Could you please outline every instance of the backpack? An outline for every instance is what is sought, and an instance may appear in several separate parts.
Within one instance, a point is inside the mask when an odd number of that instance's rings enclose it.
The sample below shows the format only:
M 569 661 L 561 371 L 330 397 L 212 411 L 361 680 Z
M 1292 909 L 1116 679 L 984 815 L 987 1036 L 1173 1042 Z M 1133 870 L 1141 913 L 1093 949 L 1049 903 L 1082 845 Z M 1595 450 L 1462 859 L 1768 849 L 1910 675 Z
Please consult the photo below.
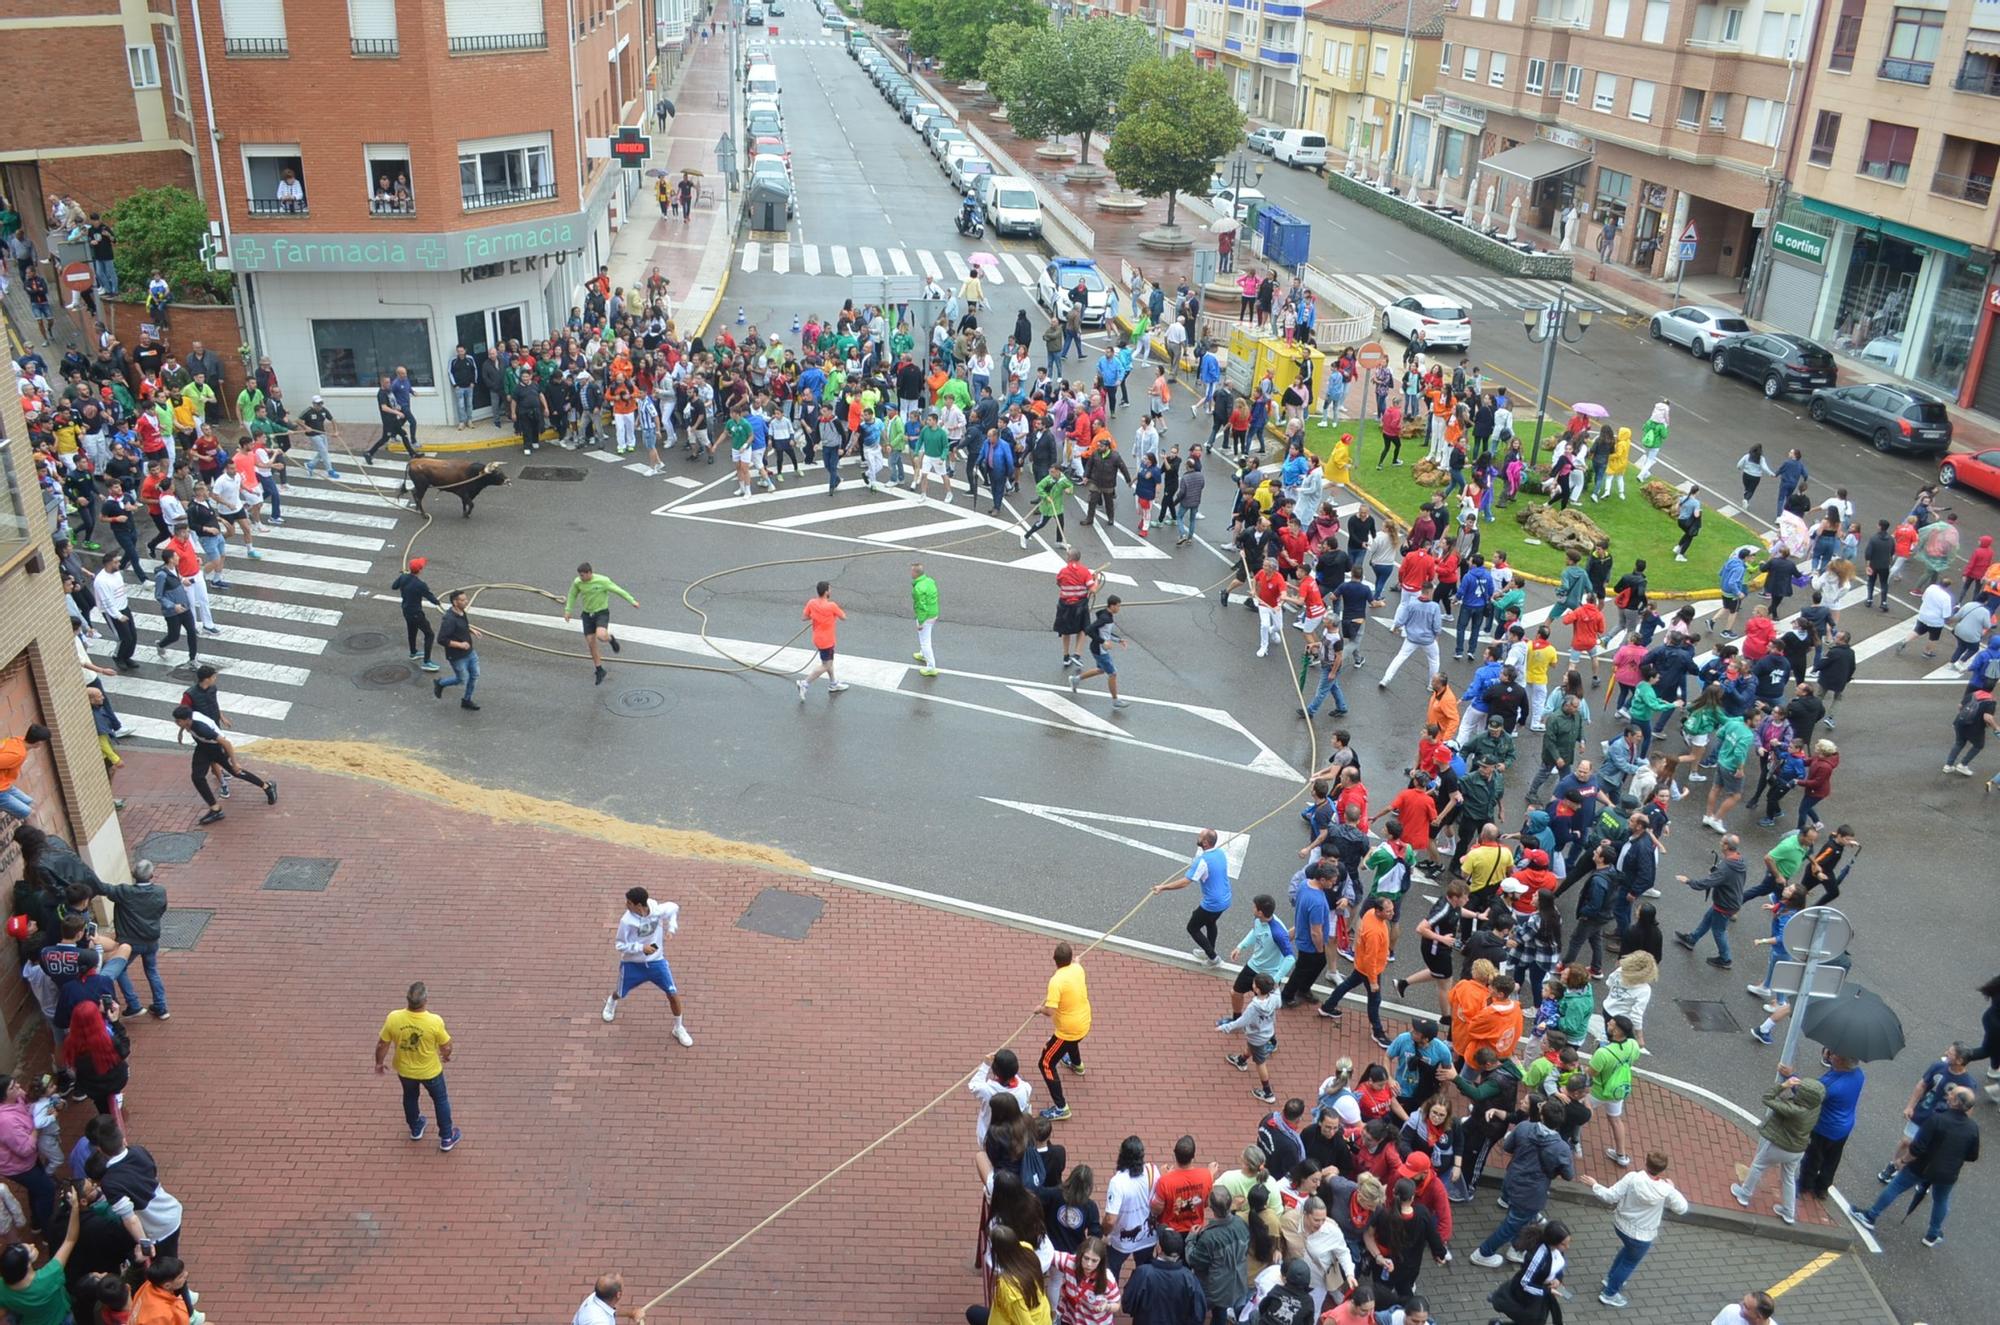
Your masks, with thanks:
M 1618 589 L 1614 597 L 1615 604 L 1622 609 L 1630 608 L 1633 601 L 1633 589 L 1629 584 Z

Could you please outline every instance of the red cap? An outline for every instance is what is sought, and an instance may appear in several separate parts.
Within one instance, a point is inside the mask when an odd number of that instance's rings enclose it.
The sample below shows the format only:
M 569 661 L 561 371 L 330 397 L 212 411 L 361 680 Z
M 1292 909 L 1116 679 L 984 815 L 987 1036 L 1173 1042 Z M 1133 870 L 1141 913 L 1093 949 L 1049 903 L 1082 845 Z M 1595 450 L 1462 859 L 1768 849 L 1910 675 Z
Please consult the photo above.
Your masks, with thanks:
M 412 558 L 409 563 L 409 568 L 412 573 L 421 573 L 427 564 L 427 558 L 421 556 Z
M 6 932 L 8 936 L 17 940 L 25 940 L 31 933 L 33 926 L 31 919 L 26 914 L 18 914 L 9 917 L 6 923 Z

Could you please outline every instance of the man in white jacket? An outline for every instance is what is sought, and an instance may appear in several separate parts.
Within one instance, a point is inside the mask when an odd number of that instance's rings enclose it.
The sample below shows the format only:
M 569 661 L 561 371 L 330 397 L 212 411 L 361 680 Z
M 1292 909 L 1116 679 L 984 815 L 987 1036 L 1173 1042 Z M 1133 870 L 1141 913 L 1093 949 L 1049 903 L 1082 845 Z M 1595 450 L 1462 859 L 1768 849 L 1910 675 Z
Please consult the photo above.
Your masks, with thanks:
M 670 968 L 663 954 L 664 937 L 677 932 L 679 908 L 677 903 L 653 901 L 644 887 L 634 886 L 625 893 L 626 908 L 619 921 L 614 941 L 620 960 L 619 988 L 607 998 L 601 1016 L 606 1023 L 614 1020 L 619 1002 L 631 991 L 646 983 L 658 986 L 666 995 L 675 1018 L 672 1035 L 682 1046 L 692 1046 L 692 1037 L 684 1025 L 682 1004 Z
M 1664 1175 L 1669 1163 L 1666 1154 L 1655 1150 L 1646 1156 L 1644 1172 L 1629 1172 L 1608 1188 L 1591 1178 L 1587 1179 L 1596 1198 L 1615 1207 L 1614 1228 L 1622 1247 L 1609 1267 L 1599 1295 L 1600 1303 L 1615 1308 L 1627 1307 L 1628 1301 L 1620 1291 L 1656 1240 L 1665 1211 L 1671 1210 L 1676 1216 L 1688 1213 L 1688 1201 Z

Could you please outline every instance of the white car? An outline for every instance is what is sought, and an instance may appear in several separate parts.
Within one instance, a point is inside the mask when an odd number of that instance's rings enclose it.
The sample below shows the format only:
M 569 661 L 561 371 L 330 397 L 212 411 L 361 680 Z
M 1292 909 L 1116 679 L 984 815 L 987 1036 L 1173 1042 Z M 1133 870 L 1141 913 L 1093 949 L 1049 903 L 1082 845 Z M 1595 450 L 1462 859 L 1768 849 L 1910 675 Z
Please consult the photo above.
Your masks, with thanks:
M 1053 258 L 1045 264 L 1037 279 L 1036 296 L 1038 303 L 1054 317 L 1073 300 L 1075 288 L 1080 284 L 1085 292 L 1081 320 L 1085 326 L 1102 327 L 1111 313 L 1111 290 L 1092 259 Z
M 1381 317 L 1384 330 L 1401 336 L 1410 343 L 1428 348 L 1469 348 L 1471 331 L 1470 314 L 1466 308 L 1445 296 L 1430 294 L 1409 296 L 1384 306 Z
M 1266 196 L 1259 190 L 1247 187 L 1240 190 L 1225 187 L 1211 192 L 1210 201 L 1218 212 L 1231 215 L 1240 220 L 1246 217 L 1252 204 L 1260 205 L 1267 201 Z
M 952 141 L 946 145 L 939 159 L 941 170 L 947 175 L 951 174 L 958 161 L 982 156 L 977 147 L 968 141 Z
M 993 164 L 982 155 L 960 156 L 953 157 L 953 163 L 949 173 L 953 184 L 961 194 L 976 193 L 977 184 L 980 178 L 996 173 Z
M 1649 330 L 1652 337 L 1686 347 L 1697 358 L 1708 358 L 1718 344 L 1733 337 L 1749 334 L 1752 329 L 1741 313 L 1724 307 L 1686 305 L 1656 313 L 1650 321 Z

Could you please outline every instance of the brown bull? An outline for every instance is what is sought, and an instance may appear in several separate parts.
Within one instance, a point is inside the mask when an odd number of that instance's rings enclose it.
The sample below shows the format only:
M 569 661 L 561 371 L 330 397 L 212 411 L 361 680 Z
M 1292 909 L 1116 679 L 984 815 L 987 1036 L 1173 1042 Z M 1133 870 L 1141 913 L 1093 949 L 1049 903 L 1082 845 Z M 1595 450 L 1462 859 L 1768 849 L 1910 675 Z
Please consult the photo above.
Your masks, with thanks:
M 477 494 L 489 487 L 503 484 L 508 480 L 499 462 L 484 462 L 443 458 L 419 457 L 408 461 L 404 479 L 398 490 L 398 496 L 414 487 L 414 505 L 417 512 L 424 513 L 424 497 L 433 488 L 447 491 L 461 499 L 464 517 L 470 517 Z

